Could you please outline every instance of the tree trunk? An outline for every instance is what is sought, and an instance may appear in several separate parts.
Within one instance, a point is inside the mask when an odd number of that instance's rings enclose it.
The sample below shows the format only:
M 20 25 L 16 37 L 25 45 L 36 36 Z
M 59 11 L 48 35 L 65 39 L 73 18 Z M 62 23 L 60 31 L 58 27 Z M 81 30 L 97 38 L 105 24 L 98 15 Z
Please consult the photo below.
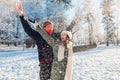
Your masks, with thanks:
M 109 42 L 107 40 L 106 45 L 107 46 L 109 46 Z
M 72 31 L 73 27 L 77 24 L 80 18 L 81 14 L 79 13 L 81 13 L 80 8 L 79 8 L 76 13 L 75 16 L 70 24 L 66 29 L 66 30 L 71 31 Z

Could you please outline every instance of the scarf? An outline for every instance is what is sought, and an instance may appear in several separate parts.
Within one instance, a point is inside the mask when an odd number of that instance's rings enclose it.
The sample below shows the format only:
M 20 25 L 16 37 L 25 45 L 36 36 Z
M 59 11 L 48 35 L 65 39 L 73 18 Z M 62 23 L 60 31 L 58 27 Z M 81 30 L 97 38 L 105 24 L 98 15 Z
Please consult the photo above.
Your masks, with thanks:
M 64 59 L 64 55 L 65 47 L 61 45 L 59 45 L 58 52 L 58 61 L 62 61 Z

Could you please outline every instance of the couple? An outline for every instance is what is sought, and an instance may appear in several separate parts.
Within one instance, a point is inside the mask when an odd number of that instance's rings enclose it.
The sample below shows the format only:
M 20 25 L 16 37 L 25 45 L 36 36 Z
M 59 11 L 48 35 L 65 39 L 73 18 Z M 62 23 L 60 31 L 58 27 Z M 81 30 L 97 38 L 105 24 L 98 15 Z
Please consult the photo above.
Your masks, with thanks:
M 72 38 L 72 34 L 68 31 L 64 31 L 60 33 L 54 33 L 53 30 L 53 24 L 51 22 L 47 21 L 46 20 L 43 24 L 43 25 L 42 29 L 37 23 L 32 23 L 26 20 L 23 13 L 23 9 L 22 4 L 19 4 L 19 6 L 16 2 L 15 5 L 15 6 L 18 13 L 19 13 L 21 22 L 26 33 L 32 38 L 36 41 L 37 49 L 38 47 L 38 51 L 39 55 L 38 53 L 40 68 L 40 80 L 72 80 L 72 44 L 71 40 Z M 31 26 L 35 26 L 33 27 L 37 29 L 36 30 L 32 29 Z

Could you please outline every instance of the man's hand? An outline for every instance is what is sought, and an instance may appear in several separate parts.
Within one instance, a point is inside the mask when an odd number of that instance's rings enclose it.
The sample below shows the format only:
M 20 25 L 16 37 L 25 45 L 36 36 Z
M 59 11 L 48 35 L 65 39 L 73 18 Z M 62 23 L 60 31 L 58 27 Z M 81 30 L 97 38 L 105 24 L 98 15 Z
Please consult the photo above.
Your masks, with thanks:
M 17 3 L 15 0 L 14 5 L 15 7 L 20 16 L 24 15 L 23 14 L 23 8 L 22 3 Z

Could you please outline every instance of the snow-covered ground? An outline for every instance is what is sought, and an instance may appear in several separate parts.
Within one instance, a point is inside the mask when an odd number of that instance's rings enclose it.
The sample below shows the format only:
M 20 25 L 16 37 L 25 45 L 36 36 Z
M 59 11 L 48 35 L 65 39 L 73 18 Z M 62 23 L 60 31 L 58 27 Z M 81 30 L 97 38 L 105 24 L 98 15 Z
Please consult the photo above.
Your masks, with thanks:
M 108 47 L 100 46 L 100 47 L 93 49 L 82 52 L 76 53 L 73 54 L 73 80 L 120 80 L 120 47 L 118 46 Z M 26 50 L 22 51 L 22 47 L 16 48 L 16 49 L 12 47 L 10 50 L 10 48 L 7 50 L 2 50 L 6 47 L 4 46 L 3 45 L 0 49 L 0 80 L 39 80 L 39 73 L 38 58 L 37 50 Z
M 31 49 L 27 50 L 29 49 L 26 50 L 25 48 L 24 52 L 22 46 L 19 46 L 17 49 L 17 47 L 15 48 L 14 46 L 10 46 L 11 48 L 8 47 L 4 45 L 0 45 L 3 47 L 0 47 L 0 80 L 39 80 L 39 74 L 38 76 L 39 72 L 38 59 L 37 50 L 29 50 Z
M 107 47 L 101 46 L 95 49 L 90 50 L 78 53 L 75 53 L 73 56 L 73 80 L 120 80 L 120 47 L 114 46 L 115 47 L 110 46 L 112 47 Z

